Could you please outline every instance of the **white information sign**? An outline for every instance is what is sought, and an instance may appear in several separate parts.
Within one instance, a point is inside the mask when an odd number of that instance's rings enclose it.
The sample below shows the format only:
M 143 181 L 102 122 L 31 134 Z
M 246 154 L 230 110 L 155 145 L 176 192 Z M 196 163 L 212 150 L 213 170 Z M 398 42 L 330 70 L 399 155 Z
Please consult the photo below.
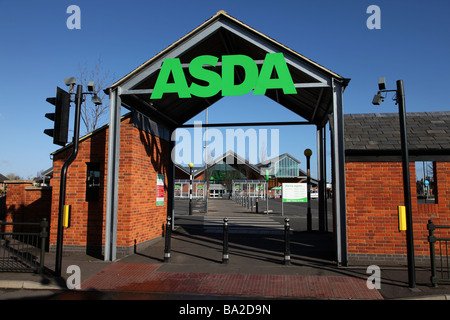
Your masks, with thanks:
M 307 202 L 307 184 L 305 183 L 283 183 L 282 186 L 282 201 L 285 202 Z

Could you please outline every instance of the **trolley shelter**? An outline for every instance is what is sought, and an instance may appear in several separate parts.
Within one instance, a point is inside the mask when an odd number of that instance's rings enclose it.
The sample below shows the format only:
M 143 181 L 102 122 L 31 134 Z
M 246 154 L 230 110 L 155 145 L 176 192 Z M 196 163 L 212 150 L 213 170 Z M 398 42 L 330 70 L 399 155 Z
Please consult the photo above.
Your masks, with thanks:
M 245 123 L 208 124 L 203 127 L 274 125 L 311 125 L 317 128 L 317 146 L 319 205 L 319 227 L 325 223 L 324 207 L 326 186 L 325 139 L 325 124 L 330 123 L 334 200 L 336 259 L 339 264 L 347 264 L 345 194 L 343 116 L 342 96 L 349 80 L 294 51 L 220 10 L 217 14 L 109 87 L 110 109 L 107 179 L 105 241 L 105 260 L 116 259 L 117 208 L 120 197 L 118 191 L 120 144 L 120 125 L 121 107 L 137 111 L 157 124 L 156 129 L 168 130 L 169 138 L 177 128 L 194 127 L 185 123 L 227 95 L 242 95 L 251 92 L 255 95 L 265 95 L 291 111 L 298 116 L 298 121 L 286 122 Z M 172 159 L 168 156 L 167 170 L 168 174 L 167 189 L 167 215 L 174 216 L 173 201 L 175 195 L 174 164 Z M 258 188 L 256 184 L 250 193 L 256 196 Z M 170 141 L 169 146 L 171 151 L 175 142 Z
M 243 196 L 252 198 L 256 198 L 265 199 L 266 197 L 266 186 L 267 182 L 263 180 L 232 180 L 232 197 L 239 197 Z
M 178 179 L 174 181 L 174 197 L 177 198 L 181 199 L 185 198 L 189 198 L 189 192 L 190 180 L 186 179 Z M 192 183 L 192 197 L 195 199 L 202 199 L 205 197 L 206 189 L 205 185 L 205 181 L 201 180 L 193 180 Z

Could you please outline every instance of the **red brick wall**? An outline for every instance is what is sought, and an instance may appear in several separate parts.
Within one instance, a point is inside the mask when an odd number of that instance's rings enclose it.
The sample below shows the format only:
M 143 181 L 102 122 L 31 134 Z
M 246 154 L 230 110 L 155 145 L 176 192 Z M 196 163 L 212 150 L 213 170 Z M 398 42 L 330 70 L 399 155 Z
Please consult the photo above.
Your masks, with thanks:
M 39 222 L 44 218 L 50 221 L 51 203 L 51 198 L 52 190 L 48 187 L 34 187 L 32 181 L 7 181 L 6 210 L 5 222 Z
M 117 233 L 118 246 L 129 247 L 157 237 L 162 235 L 167 213 L 167 194 L 168 178 L 166 168 L 170 155 L 168 142 L 160 139 L 144 131 L 138 130 L 130 124 L 125 126 L 125 132 L 121 135 L 121 139 L 128 142 L 121 144 L 120 155 L 121 159 L 119 176 L 124 178 L 120 179 L 119 192 L 119 197 L 118 220 L 122 222 L 118 224 L 118 235 Z M 156 206 L 156 182 L 157 174 L 164 174 L 164 182 L 165 198 L 164 205 L 160 206 Z M 126 143 L 127 147 L 122 149 Z
M 125 118 L 121 123 L 118 205 L 117 243 L 118 251 L 122 248 L 130 248 L 135 245 L 161 236 L 167 213 L 167 177 L 166 166 L 168 162 L 167 156 L 170 155 L 167 142 L 135 128 L 132 124 L 130 118 Z M 71 226 L 64 230 L 64 250 L 83 250 L 87 247 L 100 249 L 104 244 L 104 237 L 106 202 L 107 165 L 108 139 L 109 130 L 105 129 L 80 142 L 78 155 L 76 159 L 69 167 L 67 176 L 66 203 L 72 206 L 71 211 Z M 51 181 L 53 188 L 52 211 L 52 226 L 50 234 L 50 246 L 56 245 L 60 174 L 62 165 L 73 150 L 69 149 L 54 156 L 54 175 Z M 100 189 L 98 201 L 85 201 L 86 189 L 87 163 L 96 162 L 100 163 Z M 163 206 L 156 206 L 156 173 L 165 173 L 165 202 Z
M 68 168 L 66 180 L 66 193 L 65 204 L 71 205 L 71 214 L 70 227 L 64 229 L 64 250 L 81 246 L 101 247 L 104 239 L 104 224 L 106 196 L 106 189 L 107 147 L 108 143 L 107 138 L 107 129 L 94 134 L 80 142 L 78 154 L 74 162 Z M 60 187 L 60 177 L 63 164 L 72 152 L 72 147 L 54 155 L 53 160 L 53 177 L 50 181 L 53 188 L 52 199 L 52 210 L 50 236 L 50 247 L 56 246 L 57 231 Z M 99 201 L 87 202 L 85 198 L 86 194 L 87 163 L 96 162 L 100 163 L 100 172 L 101 170 L 100 182 Z
M 389 259 L 403 258 L 406 254 L 406 231 L 399 232 L 397 206 L 404 205 L 402 168 L 401 162 L 347 162 L 346 167 L 346 194 L 347 216 L 347 235 L 348 251 L 350 259 L 355 256 Z M 450 162 L 436 162 L 436 178 L 438 185 L 438 204 L 417 204 L 415 177 L 415 167 L 412 161 L 410 165 L 412 211 L 414 228 L 414 244 L 416 257 L 429 255 L 429 246 L 427 240 L 428 232 L 426 228 L 428 219 L 432 219 L 437 224 L 450 225 Z

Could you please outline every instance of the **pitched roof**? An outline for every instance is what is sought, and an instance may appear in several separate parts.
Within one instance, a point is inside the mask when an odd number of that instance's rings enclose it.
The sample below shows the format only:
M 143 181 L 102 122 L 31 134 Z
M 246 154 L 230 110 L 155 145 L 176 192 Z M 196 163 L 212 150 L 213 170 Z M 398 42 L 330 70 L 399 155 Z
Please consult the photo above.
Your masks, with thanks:
M 305 61 L 327 73 L 335 77 L 340 79 L 344 79 L 343 77 L 295 51 L 269 37 L 230 15 L 224 10 L 219 10 L 216 14 L 199 26 L 178 40 L 173 43 L 150 59 L 145 62 L 140 66 L 123 77 L 109 87 L 112 88 L 118 86 L 128 79 L 133 76 L 154 61 L 181 43 L 199 32 L 215 21 L 221 18 L 229 19 L 234 22 L 240 26 L 245 28 L 255 34 L 266 39 L 267 40 L 286 50 Z
M 282 160 L 283 158 L 288 157 L 290 158 L 299 164 L 301 163 L 300 161 L 288 153 L 284 153 L 284 154 L 277 156 L 274 157 L 267 160 L 265 160 L 255 166 L 259 167 L 266 166 L 267 166 L 274 162 L 278 162 Z
M 394 154 L 401 152 L 400 131 L 399 117 L 397 113 L 370 113 L 366 114 L 350 114 L 344 115 L 344 125 L 345 145 L 346 155 L 388 153 Z M 421 112 L 407 113 L 408 148 L 410 152 L 417 155 L 422 154 L 450 154 L 450 111 L 444 111 L 442 112 Z
M 7 177 L 1 174 L 0 175 L 0 182 L 5 182 L 3 181 L 9 180 Z
M 211 55 L 217 57 L 225 55 L 244 54 L 260 64 L 265 58 L 268 53 L 282 53 L 285 59 L 294 84 L 297 89 L 296 94 L 279 94 L 279 89 L 267 89 L 265 95 L 296 114 L 300 117 L 318 125 L 322 125 L 327 122 L 333 95 L 333 86 L 338 85 L 345 88 L 350 80 L 343 77 L 298 53 L 234 18 L 222 10 L 212 17 L 183 37 L 169 46 L 113 84 L 108 89 L 114 90 L 119 88 L 120 102 L 125 108 L 138 110 L 159 123 L 163 124 L 169 128 L 178 128 L 223 97 L 220 92 L 211 97 L 205 98 L 194 95 L 189 99 L 181 98 L 175 93 L 167 93 L 160 99 L 150 99 L 163 63 L 166 59 L 178 58 L 184 67 L 188 66 L 190 61 L 201 55 Z M 219 73 L 221 69 L 221 64 L 214 67 L 211 66 L 211 70 Z M 243 77 L 242 70 L 236 70 L 236 76 Z M 194 80 L 189 76 L 188 85 Z
M 258 174 L 260 174 L 260 172 L 257 167 L 253 165 L 247 160 L 235 152 L 231 150 L 228 150 L 227 152 L 217 157 L 207 165 L 211 167 L 219 163 L 226 162 L 227 164 L 238 165 L 244 165 L 248 167 L 253 171 Z M 197 170 L 193 170 L 194 176 L 196 176 L 203 172 L 205 168 L 199 166 Z

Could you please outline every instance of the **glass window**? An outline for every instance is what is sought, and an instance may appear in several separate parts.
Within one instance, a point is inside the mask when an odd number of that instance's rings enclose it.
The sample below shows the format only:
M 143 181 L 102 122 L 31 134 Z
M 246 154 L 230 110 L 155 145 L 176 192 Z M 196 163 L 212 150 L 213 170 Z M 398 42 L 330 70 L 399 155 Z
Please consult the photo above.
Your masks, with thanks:
M 277 163 L 276 162 L 275 169 L 276 167 L 275 173 L 277 177 L 297 177 L 298 175 L 298 163 L 292 159 L 288 157 L 285 157 Z
M 86 191 L 86 201 L 98 201 L 99 199 L 100 181 L 100 164 L 98 163 L 87 163 L 87 168 Z
M 437 183 L 435 177 L 435 162 L 429 161 L 415 161 L 416 177 L 417 199 L 418 203 L 437 203 Z

